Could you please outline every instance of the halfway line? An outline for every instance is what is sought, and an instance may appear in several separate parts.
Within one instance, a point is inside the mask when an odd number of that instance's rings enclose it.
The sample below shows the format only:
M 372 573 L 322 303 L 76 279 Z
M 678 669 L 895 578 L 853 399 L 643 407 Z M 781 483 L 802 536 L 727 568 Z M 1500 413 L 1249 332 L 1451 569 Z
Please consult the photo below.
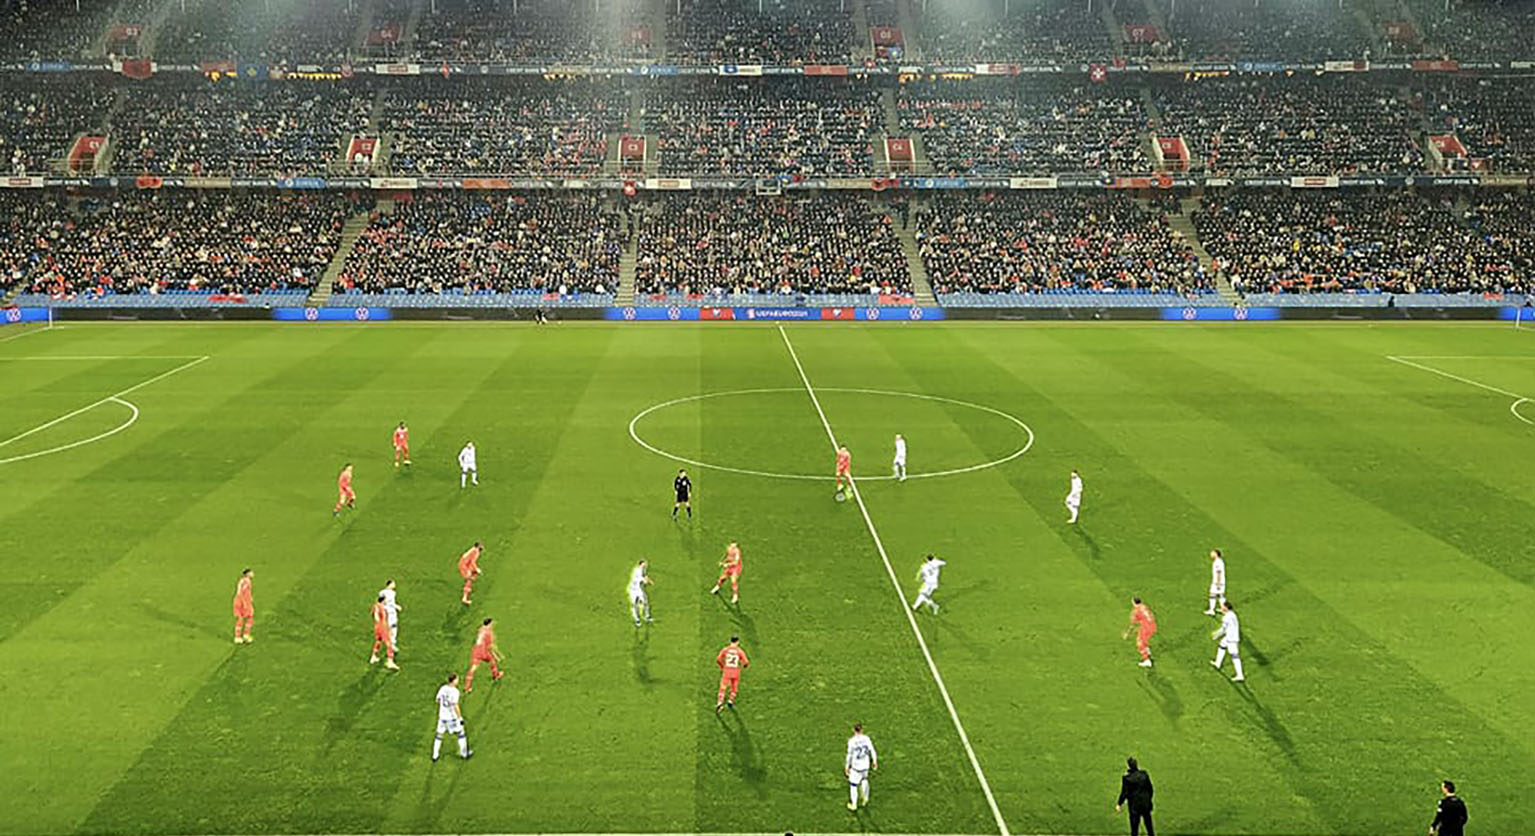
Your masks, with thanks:
M 895 573 L 884 546 L 855 482 L 849 473 L 849 482 L 852 493 L 883 563 L 910 627 L 917 641 L 971 764 L 1001 835 L 1010 836 L 1010 832 L 996 802 L 995 798 L 959 716 Z M 839 447 L 837 440 L 824 411 L 783 325 L 778 330 L 825 430 L 834 451 Z
M 210 358 L 204 355 L 125 389 L 102 398 L 101 399 L 43 424 L 0 442 L 0 447 L 4 447 L 12 443 L 47 429 L 101 405 L 118 399 L 137 390 L 204 361 Z

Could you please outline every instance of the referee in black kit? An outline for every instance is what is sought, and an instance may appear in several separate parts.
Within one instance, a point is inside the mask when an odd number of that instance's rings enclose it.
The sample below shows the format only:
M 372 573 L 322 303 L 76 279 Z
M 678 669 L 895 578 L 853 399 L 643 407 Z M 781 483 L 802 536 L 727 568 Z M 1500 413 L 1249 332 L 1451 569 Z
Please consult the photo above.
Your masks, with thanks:
M 692 487 L 691 482 L 684 469 L 680 469 L 674 481 L 675 503 L 671 516 L 675 522 L 677 518 L 679 508 L 686 508 L 688 519 L 693 518 L 690 500 Z
M 1437 806 L 1436 815 L 1429 829 L 1429 836 L 1464 836 L 1464 830 L 1468 817 L 1466 805 L 1455 793 L 1455 786 L 1452 780 L 1443 780 L 1441 786 L 1442 797 Z
M 1121 791 L 1115 806 L 1116 814 L 1128 803 L 1131 836 L 1138 836 L 1141 822 L 1144 821 L 1147 836 L 1154 836 L 1154 829 L 1151 815 L 1153 806 L 1153 787 L 1148 773 L 1139 769 L 1137 761 L 1133 756 L 1127 759 L 1127 772 L 1122 776 Z

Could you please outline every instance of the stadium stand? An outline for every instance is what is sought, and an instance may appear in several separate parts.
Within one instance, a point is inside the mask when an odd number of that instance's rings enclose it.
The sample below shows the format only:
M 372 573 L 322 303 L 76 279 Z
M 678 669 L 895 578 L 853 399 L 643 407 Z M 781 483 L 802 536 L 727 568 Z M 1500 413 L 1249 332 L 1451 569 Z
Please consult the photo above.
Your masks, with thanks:
M 77 11 L 75 0 L 32 0 L 32 2 L 8 2 L 0 12 L 0 30 L 5 34 L 0 40 L 0 61 L 22 61 L 83 58 L 100 46 L 115 6 L 112 0 L 81 0 Z
M 674 83 L 654 90 L 645 115 L 646 131 L 659 134 L 660 170 L 667 173 L 724 174 L 755 176 L 779 174 L 866 174 L 873 170 L 873 136 L 883 123 L 879 89 L 863 82 L 829 79 L 787 79 L 781 80 L 705 79 Z
M 336 304 L 410 304 L 408 297 L 429 297 L 433 303 L 486 306 L 533 305 L 557 301 L 609 305 L 618 284 L 618 266 L 623 243 L 623 221 L 617 213 L 603 207 L 599 196 L 492 192 L 427 192 L 398 198 L 391 209 L 377 209 L 347 258 L 337 281 Z
M 1203 244 L 1237 291 L 1247 293 L 1380 292 L 1403 293 L 1503 293 L 1522 287 L 1524 280 L 1514 269 L 1513 253 L 1457 216 L 1454 193 L 1399 190 L 1334 191 L 1242 190 L 1226 194 L 1207 193 L 1194 219 Z M 1497 227 L 1528 202 L 1489 206 L 1482 222 Z
M 844 64 L 849 61 L 855 32 L 842 0 L 679 0 L 668 3 L 667 30 L 668 60 L 681 64 Z
M 638 229 L 637 293 L 656 299 L 776 298 L 776 304 L 799 295 L 812 295 L 828 303 L 859 304 L 884 295 L 910 296 L 911 280 L 889 205 L 863 197 L 830 193 L 813 196 L 773 197 L 693 195 L 655 198 L 641 217 Z
M 155 59 L 166 62 L 198 62 L 210 60 L 235 60 L 272 63 L 295 63 L 344 60 L 351 51 L 359 22 L 360 3 L 334 2 L 279 3 L 247 2 L 230 3 L 219 0 L 187 0 L 184 13 L 180 4 L 175 4 L 155 42 Z
M 524 82 L 491 83 L 480 79 L 422 79 L 410 84 L 393 86 L 386 92 L 382 125 L 396 137 L 391 163 L 392 172 L 404 174 L 443 173 L 507 173 L 511 172 L 589 174 L 599 170 L 608 152 L 608 134 L 625 128 L 628 109 L 627 96 L 611 82 L 579 80 L 554 83 Z
M 1227 60 L 1248 59 L 1310 61 L 1369 59 L 1372 39 L 1348 5 L 1330 0 L 1297 0 L 1293 2 L 1232 2 L 1228 0 L 1163 0 L 1177 56 L 1189 60 Z
M 648 44 L 632 42 L 628 37 L 630 18 L 594 10 L 592 3 L 555 0 L 438 0 L 434 8 L 423 11 L 416 39 L 417 54 L 426 61 L 486 61 L 536 64 L 550 62 L 585 64 L 649 57 Z
M 64 231 L 67 217 L 57 193 L 33 193 L 6 190 L 0 192 L 0 297 L 14 287 L 26 288 L 29 274 L 41 261 L 44 253 Z
M 959 64 L 978 62 L 1004 62 L 1032 64 L 1105 60 L 1113 50 L 1098 6 L 1070 0 L 928 0 L 921 18 L 922 59 L 932 63 Z
M 1473 77 L 1452 78 L 1435 79 L 1428 87 L 1427 96 L 1432 132 L 1453 133 L 1467 150 L 1467 159 L 1450 165 L 1455 168 L 1468 168 L 1471 160 L 1483 160 L 1486 168 L 1496 172 L 1535 172 L 1535 87 L 1528 78 Z
M 1148 123 L 1139 87 L 1091 84 L 1080 77 L 1074 80 L 1025 82 L 1009 79 L 993 81 L 920 81 L 902 84 L 897 104 L 901 129 L 921 134 L 934 170 L 950 174 L 1038 174 L 1062 172 L 1149 171 L 1143 136 Z
M 1405 0 L 1405 5 L 1410 8 L 1422 29 L 1423 52 L 1436 55 L 1446 55 L 1462 61 L 1518 60 L 1535 58 L 1535 5 L 1525 0 L 1508 0 L 1501 2 L 1474 0 L 1447 3 L 1442 0 Z
M 1161 212 L 1143 206 L 1122 193 L 1064 192 L 943 194 L 934 198 L 916 214 L 920 256 L 935 293 L 961 300 L 1000 293 L 1009 296 L 1051 294 L 1059 297 L 1085 293 L 1190 297 L 1209 293 L 1213 290 L 1189 244 L 1169 228 Z M 984 305 L 1015 301 L 1011 300 L 980 300 Z
M 114 97 L 113 90 L 99 85 L 29 80 L 25 83 L 6 83 L 0 90 L 0 99 L 5 105 L 0 111 L 0 158 L 6 167 L 6 173 L 18 175 L 51 173 L 56 167 L 52 164 L 66 158 L 76 134 L 96 130 L 101 124 Z

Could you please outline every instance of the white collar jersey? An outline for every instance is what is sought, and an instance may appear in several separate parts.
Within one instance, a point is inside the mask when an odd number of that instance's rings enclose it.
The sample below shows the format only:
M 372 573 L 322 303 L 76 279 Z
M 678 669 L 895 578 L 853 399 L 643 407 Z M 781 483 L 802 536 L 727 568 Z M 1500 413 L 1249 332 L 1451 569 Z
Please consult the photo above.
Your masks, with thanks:
M 936 585 L 938 582 L 941 569 L 946 566 L 946 562 L 940 559 L 933 560 L 924 562 L 920 568 L 920 572 L 924 582 Z
M 1224 643 L 1229 646 L 1236 646 L 1240 640 L 1240 625 L 1235 611 L 1228 611 L 1223 614 L 1221 627 L 1219 633 Z
M 466 445 L 458 455 L 458 461 L 462 468 L 471 469 L 475 468 L 476 460 L 476 449 L 472 446 Z
M 391 615 L 397 612 L 396 590 L 387 587 L 380 590 L 378 596 Z
M 439 689 L 436 695 L 436 702 L 439 708 L 439 718 L 445 720 L 457 719 L 456 709 L 460 700 L 460 693 L 459 689 L 449 684 L 444 684 Z
M 1211 586 L 1217 588 L 1224 588 L 1226 575 L 1225 570 L 1225 564 L 1223 558 L 1217 557 L 1212 560 L 1211 572 Z
M 867 735 L 860 733 L 850 737 L 847 743 L 847 752 L 845 766 L 849 769 L 859 771 L 868 771 L 877 756 L 872 740 Z

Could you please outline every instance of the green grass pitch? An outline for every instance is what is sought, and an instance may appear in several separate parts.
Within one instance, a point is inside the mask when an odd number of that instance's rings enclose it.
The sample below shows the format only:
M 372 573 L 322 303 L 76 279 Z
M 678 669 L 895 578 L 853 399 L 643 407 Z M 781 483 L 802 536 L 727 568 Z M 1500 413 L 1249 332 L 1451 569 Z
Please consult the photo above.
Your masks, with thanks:
M 1514 395 L 1535 395 L 1535 334 L 1489 325 L 697 326 L 75 325 L 0 339 L 0 833 L 998 832 L 996 821 L 856 501 L 833 502 L 830 441 L 788 349 L 791 343 L 836 437 L 851 448 L 866 509 L 907 596 L 925 551 L 946 557 L 939 615 L 915 618 L 1012 833 L 1120 833 L 1112 805 L 1125 755 L 1137 755 L 1156 781 L 1160 830 L 1188 834 L 1391 834 L 1423 832 L 1444 776 L 1460 783 L 1475 834 L 1519 833 L 1527 816 L 1523 782 L 1535 769 L 1535 567 L 1531 425 L 1512 411 Z M 463 705 L 475 759 L 429 762 L 435 689 L 446 671 L 466 667 L 474 624 L 495 615 L 511 672 L 496 688 L 484 677 Z M 1213 620 L 1203 615 L 1210 546 L 1223 547 L 1245 634 L 1246 687 L 1211 669 Z M 881 754 L 871 807 L 850 815 L 840 766 L 851 722 L 864 721 Z M 368 666 L 370 602 L 387 576 L 399 580 L 401 673 Z M 677 464 L 636 444 L 629 422 L 650 406 L 693 396 L 633 423 L 644 443 L 681 457 L 770 476 L 693 467 L 696 519 L 672 524 L 670 486 Z M 714 716 L 715 652 L 735 632 L 752 655 L 737 712 Z M 1149 672 L 1120 637 L 1133 593 L 1144 596 L 1161 623 Z M 656 625 L 636 632 L 624 609 L 626 572 L 640 556 L 651 559 Z M 256 643 L 233 646 L 229 599 L 242 567 L 255 567 Z M 746 568 L 739 610 L 706 594 L 727 541 L 742 543 Z M 912 474 L 964 469 L 1011 456 L 1028 438 L 1033 447 L 1005 464 L 898 484 L 885 480 L 894 432 L 909 438 Z M 476 538 L 487 545 L 473 607 L 459 606 L 455 558 Z M 332 520 L 335 475 L 345 461 L 356 464 L 357 510 Z M 470 438 L 480 446 L 480 487 L 460 491 L 454 453 Z M 413 468 L 390 467 L 390 431 L 403 418 L 412 426 Z M 1087 483 L 1081 524 L 1067 527 L 1062 501 L 1073 466 Z

